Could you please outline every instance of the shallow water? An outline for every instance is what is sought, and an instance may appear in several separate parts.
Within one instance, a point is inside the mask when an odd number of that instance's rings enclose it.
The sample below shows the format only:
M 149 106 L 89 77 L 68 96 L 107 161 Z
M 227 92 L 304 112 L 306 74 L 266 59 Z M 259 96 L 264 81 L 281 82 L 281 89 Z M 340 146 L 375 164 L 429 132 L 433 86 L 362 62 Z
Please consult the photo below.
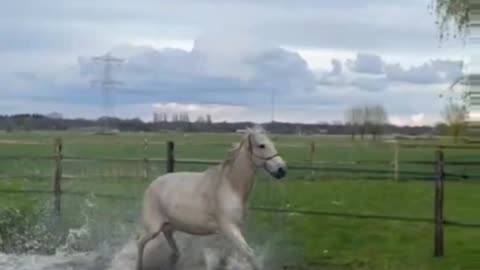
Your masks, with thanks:
M 25 254 L 19 255 L 9 255 L 0 253 L 0 269 L 5 270 L 134 270 L 136 259 L 136 245 L 134 240 L 131 240 L 111 255 L 106 247 L 103 251 L 89 252 L 70 252 L 72 253 L 57 252 L 57 254 L 48 256 L 42 255 Z M 175 267 L 176 270 L 195 270 L 205 269 L 210 270 L 217 269 L 219 260 L 231 246 L 221 236 L 194 237 L 183 234 L 177 234 L 176 238 L 181 251 L 181 255 Z M 169 257 L 171 252 L 163 238 L 151 242 L 146 248 L 145 252 L 144 265 L 144 270 L 159 269 L 171 269 Z M 222 269 L 229 270 L 244 270 L 251 269 L 247 262 L 234 252 L 231 253 Z M 264 249 L 257 255 L 261 262 L 266 254 L 267 250 Z
M 131 213 L 124 211 L 115 212 L 119 220 L 112 220 L 104 217 L 104 212 L 100 211 L 97 197 L 91 195 L 78 201 L 66 200 L 65 207 L 70 216 L 76 215 L 83 218 L 77 222 L 78 227 L 69 229 L 67 235 L 62 244 L 53 246 L 57 249 L 54 255 L 23 254 L 5 254 L 0 252 L 0 270 L 134 270 L 136 261 L 136 238 L 138 224 L 121 221 L 130 218 Z M 181 254 L 174 270 L 197 270 L 204 269 L 209 270 L 218 269 L 219 259 L 226 256 L 226 263 L 221 270 L 244 270 L 251 269 L 248 263 L 235 252 L 231 244 L 219 235 L 209 236 L 194 236 L 177 232 L 175 236 Z M 283 236 L 281 232 L 277 232 L 272 228 L 267 231 L 258 228 L 252 222 L 253 234 L 249 243 L 254 250 L 259 261 L 263 266 L 265 270 L 280 269 L 279 260 L 284 265 L 286 257 L 291 257 L 293 248 L 284 246 L 279 249 L 279 241 Z M 145 250 L 144 270 L 172 269 L 170 262 L 171 251 L 163 236 L 150 241 Z M 40 208 L 40 218 L 32 232 L 19 234 L 18 237 L 27 240 L 27 245 L 52 245 L 51 241 L 37 241 L 46 235 L 57 232 L 51 221 L 56 219 L 51 215 L 52 206 L 50 201 Z M 118 209 L 129 209 L 129 207 L 118 204 Z M 252 242 L 262 243 L 257 246 Z M 90 252 L 82 252 L 78 250 L 87 250 Z

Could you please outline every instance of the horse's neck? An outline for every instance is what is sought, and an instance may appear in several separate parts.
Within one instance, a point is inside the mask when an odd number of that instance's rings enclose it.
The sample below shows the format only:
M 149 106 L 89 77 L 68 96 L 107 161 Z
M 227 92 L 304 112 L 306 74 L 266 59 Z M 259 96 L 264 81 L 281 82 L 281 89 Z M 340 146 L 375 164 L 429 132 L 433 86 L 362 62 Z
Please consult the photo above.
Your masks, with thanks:
M 244 204 L 248 199 L 250 194 L 254 186 L 255 182 L 256 167 L 250 159 L 248 149 L 242 148 L 233 162 L 229 166 L 226 172 L 226 176 L 231 185 L 234 190 L 240 197 Z

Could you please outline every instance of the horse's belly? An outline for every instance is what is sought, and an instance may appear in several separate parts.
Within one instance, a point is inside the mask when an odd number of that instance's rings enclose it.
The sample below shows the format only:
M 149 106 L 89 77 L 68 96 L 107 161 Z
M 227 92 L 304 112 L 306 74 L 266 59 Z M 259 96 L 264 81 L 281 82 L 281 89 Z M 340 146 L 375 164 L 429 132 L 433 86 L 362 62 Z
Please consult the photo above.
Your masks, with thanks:
M 177 230 L 192 234 L 203 235 L 216 233 L 218 229 L 217 223 L 214 217 L 206 212 L 192 207 L 186 207 L 178 206 L 175 211 L 169 213 L 168 221 L 171 226 L 176 230 Z
M 182 222 L 178 223 L 174 223 L 171 225 L 173 229 L 173 230 L 187 233 L 195 235 L 209 235 L 218 233 L 219 231 L 217 227 L 212 225 L 211 226 L 207 226 L 204 224 L 186 224 Z
M 168 216 L 168 221 L 175 229 L 193 234 L 211 234 L 216 232 L 218 228 L 213 209 L 213 206 L 208 204 L 208 202 L 203 200 L 197 200 L 190 198 L 190 200 L 181 199 L 181 197 L 171 200 L 169 209 L 166 211 Z

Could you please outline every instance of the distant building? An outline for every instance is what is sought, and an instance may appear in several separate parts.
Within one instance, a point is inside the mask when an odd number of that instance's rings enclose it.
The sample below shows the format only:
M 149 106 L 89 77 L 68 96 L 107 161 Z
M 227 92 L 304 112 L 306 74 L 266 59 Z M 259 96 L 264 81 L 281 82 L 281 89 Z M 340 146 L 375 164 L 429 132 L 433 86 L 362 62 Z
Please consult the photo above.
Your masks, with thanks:
M 296 126 L 296 132 L 298 136 L 302 136 L 306 134 L 304 133 L 301 126 Z
M 63 118 L 62 114 L 61 114 L 57 112 L 52 112 L 46 115 L 46 117 L 53 119 L 61 119 Z
M 160 122 L 167 122 L 168 120 L 168 118 L 167 113 L 163 112 L 154 112 L 153 115 L 153 122 L 157 123 Z

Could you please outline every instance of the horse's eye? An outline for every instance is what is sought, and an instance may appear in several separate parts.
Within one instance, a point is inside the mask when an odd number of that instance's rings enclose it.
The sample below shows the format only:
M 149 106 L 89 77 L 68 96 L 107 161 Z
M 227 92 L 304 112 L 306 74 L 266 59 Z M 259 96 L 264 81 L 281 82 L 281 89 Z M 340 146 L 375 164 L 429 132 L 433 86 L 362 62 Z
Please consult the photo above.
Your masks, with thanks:
M 265 144 L 260 144 L 259 147 L 263 149 L 264 147 L 265 149 Z

